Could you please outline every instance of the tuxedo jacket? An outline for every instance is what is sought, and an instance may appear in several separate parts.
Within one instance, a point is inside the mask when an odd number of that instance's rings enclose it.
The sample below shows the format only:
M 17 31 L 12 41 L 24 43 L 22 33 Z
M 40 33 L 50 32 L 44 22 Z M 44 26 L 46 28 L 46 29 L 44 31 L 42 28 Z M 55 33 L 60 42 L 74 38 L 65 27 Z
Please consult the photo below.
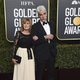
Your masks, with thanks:
M 54 39 L 49 41 L 51 42 L 49 43 L 48 44 L 48 40 L 45 39 L 44 36 L 47 35 L 41 23 L 40 22 L 39 20 L 38 22 L 33 25 L 32 26 L 31 33 L 32 37 L 36 35 L 36 37 L 37 35 L 39 39 L 36 41 L 34 41 L 34 48 L 33 49 L 35 58 L 40 62 L 43 62 L 49 59 L 49 58 L 53 59 L 55 57 L 56 53 L 56 46 L 55 33 L 55 29 L 54 31 L 55 24 L 51 25 L 53 24 L 50 22 L 48 22 L 48 23 L 50 27 L 50 33 L 54 35 Z

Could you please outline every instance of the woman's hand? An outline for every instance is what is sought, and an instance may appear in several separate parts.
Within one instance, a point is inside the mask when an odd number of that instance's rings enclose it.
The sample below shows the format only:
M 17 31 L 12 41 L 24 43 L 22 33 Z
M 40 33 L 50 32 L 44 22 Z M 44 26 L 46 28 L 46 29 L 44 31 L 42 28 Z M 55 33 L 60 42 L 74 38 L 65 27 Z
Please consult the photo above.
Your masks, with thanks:
M 33 40 L 35 41 L 38 40 L 38 36 L 33 36 Z
M 17 60 L 13 58 L 12 57 L 12 62 L 15 64 L 17 64 L 16 60 L 17 62 Z

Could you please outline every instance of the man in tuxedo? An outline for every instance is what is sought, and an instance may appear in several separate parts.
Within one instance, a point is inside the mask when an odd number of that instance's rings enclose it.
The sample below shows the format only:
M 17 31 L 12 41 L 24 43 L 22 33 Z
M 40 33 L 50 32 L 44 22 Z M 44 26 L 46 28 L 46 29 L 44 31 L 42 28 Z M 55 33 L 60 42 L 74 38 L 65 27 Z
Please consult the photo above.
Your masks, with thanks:
M 55 60 L 56 50 L 56 48 L 55 35 L 54 30 L 55 24 L 52 25 L 52 23 L 47 21 L 47 13 L 46 8 L 42 5 L 40 6 L 38 6 L 37 9 L 38 15 L 40 19 L 38 22 L 33 25 L 31 30 L 31 34 L 33 37 L 34 41 L 34 45 L 35 45 L 33 49 L 35 58 L 35 62 L 36 76 L 36 80 L 43 80 L 43 75 L 45 68 L 46 70 L 48 75 L 47 78 L 49 80 L 54 80 L 54 76 L 53 73 Z

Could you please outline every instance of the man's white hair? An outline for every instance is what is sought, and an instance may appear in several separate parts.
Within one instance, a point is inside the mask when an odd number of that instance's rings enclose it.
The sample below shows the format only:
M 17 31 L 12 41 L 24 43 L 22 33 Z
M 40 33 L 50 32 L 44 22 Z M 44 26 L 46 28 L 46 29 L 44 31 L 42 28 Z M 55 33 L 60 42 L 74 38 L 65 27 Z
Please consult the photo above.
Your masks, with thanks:
M 37 7 L 37 11 L 38 13 L 42 11 L 46 11 L 46 10 L 45 6 L 41 5 Z

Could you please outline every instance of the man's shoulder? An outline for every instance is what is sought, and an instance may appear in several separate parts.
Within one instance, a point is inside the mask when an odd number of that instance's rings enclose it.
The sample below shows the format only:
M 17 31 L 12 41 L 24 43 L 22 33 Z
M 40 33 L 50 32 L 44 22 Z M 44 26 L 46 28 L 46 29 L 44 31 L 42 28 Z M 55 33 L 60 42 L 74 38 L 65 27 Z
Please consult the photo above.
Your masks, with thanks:
M 52 21 L 50 21 L 48 22 L 50 26 L 55 26 L 56 24 L 56 22 Z
M 34 27 L 35 27 L 39 25 L 39 22 L 37 22 L 32 25 Z
M 53 22 L 52 21 L 48 21 L 49 24 L 53 24 Z

